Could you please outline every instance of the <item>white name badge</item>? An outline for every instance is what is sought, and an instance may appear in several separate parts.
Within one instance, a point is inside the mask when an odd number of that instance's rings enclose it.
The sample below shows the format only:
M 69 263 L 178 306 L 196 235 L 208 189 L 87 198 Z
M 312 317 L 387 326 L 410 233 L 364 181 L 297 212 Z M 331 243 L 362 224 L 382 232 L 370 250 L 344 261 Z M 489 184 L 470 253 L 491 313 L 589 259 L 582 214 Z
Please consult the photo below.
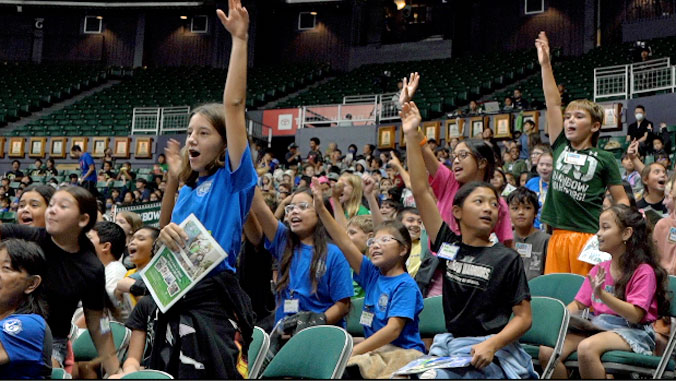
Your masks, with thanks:
M 668 238 L 672 243 L 676 243 L 676 229 L 675 227 L 671 227 L 669 232 L 669 236 Z
M 443 243 L 438 253 L 437 254 L 438 257 L 449 260 L 454 261 L 457 255 L 459 248 L 457 245 L 453 244 Z
M 362 314 L 361 314 L 359 323 L 364 326 L 371 327 L 374 317 L 374 313 L 373 313 L 366 311 L 362 311 Z
M 530 258 L 532 254 L 532 244 L 528 243 L 516 243 L 515 246 L 516 250 L 522 257 L 526 258 Z
M 299 300 L 297 299 L 285 299 L 284 302 L 284 307 L 283 312 L 286 313 L 297 313 L 299 310 Z
M 587 155 L 575 153 L 573 152 L 568 152 L 566 155 L 565 160 L 564 158 L 565 163 L 573 165 L 582 166 L 586 163 Z

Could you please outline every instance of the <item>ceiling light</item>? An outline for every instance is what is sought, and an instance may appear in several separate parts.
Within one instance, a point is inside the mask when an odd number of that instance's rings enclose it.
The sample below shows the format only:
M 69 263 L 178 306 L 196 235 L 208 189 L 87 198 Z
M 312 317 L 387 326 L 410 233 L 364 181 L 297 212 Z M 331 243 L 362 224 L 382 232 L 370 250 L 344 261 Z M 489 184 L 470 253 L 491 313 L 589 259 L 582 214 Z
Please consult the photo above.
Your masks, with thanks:
M 397 10 L 402 10 L 406 5 L 406 0 L 394 0 L 395 5 L 396 3 Z
M 189 18 L 187 16 L 183 15 L 179 17 L 181 18 L 179 19 L 183 20 L 187 20 Z

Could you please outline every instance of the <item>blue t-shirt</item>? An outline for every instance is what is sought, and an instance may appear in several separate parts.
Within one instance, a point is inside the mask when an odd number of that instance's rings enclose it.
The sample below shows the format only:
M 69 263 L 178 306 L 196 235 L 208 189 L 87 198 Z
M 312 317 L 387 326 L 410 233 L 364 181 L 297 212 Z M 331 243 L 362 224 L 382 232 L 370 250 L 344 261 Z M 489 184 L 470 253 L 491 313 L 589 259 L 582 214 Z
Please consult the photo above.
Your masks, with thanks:
M 225 167 L 219 169 L 212 175 L 199 178 L 194 189 L 186 185 L 182 187 L 172 214 L 171 222 L 179 224 L 192 213 L 205 227 L 229 256 L 211 272 L 210 276 L 225 270 L 236 272 L 237 257 L 240 250 L 242 231 L 242 227 L 250 208 L 254 193 L 257 177 L 252 161 L 248 145 L 242 156 L 239 167 L 233 172 L 226 152 Z
M 88 152 L 84 152 L 80 158 L 79 163 L 82 172 L 81 176 L 82 176 L 84 181 L 90 181 L 97 182 L 97 177 L 96 170 L 92 171 L 88 177 L 84 178 L 85 175 L 88 171 L 90 165 L 96 165 L 92 157 Z
M 519 139 L 519 143 L 521 146 L 520 154 L 519 155 L 519 159 L 528 160 L 529 158 L 528 136 L 525 132 L 524 132 L 523 131 Z
M 531 190 L 537 194 L 538 196 L 539 209 L 534 221 L 534 226 L 537 230 L 541 228 L 541 222 L 540 218 L 542 210 L 547 193 L 548 183 L 544 181 L 539 181 L 542 179 L 539 177 L 534 177 L 526 183 L 526 188 Z
M 0 366 L 0 379 L 28 379 L 45 378 L 51 369 L 51 335 L 43 318 L 36 314 L 13 314 L 0 321 L 0 340 L 9 358 L 9 363 Z
M 364 255 L 359 274 L 355 275 L 355 279 L 366 291 L 363 310 L 374 314 L 371 326 L 363 325 L 365 337 L 369 337 L 387 325 L 389 318 L 396 317 L 404 318 L 408 320 L 398 338 L 391 342 L 391 344 L 404 349 L 415 349 L 424 353 L 425 347 L 421 339 L 419 331 L 419 314 L 423 308 L 423 297 L 414 279 L 407 273 L 392 277 L 382 275 L 381 271 Z
M 279 303 L 275 315 L 275 322 L 294 314 L 294 312 L 284 312 L 284 306 L 285 300 L 298 299 L 298 311 L 310 311 L 320 313 L 324 312 L 339 300 L 352 297 L 354 293 L 351 274 L 349 265 L 339 248 L 333 244 L 327 244 L 326 264 L 316 267 L 321 274 L 318 278 L 317 292 L 312 294 L 312 286 L 309 274 L 314 250 L 313 246 L 306 245 L 301 243 L 299 247 L 295 249 L 290 267 L 288 285 L 277 298 Z M 278 228 L 274 239 L 271 243 L 266 236 L 265 243 L 265 248 L 281 263 L 286 247 L 289 229 L 282 223 L 278 221 Z M 343 318 L 337 325 L 346 326 Z

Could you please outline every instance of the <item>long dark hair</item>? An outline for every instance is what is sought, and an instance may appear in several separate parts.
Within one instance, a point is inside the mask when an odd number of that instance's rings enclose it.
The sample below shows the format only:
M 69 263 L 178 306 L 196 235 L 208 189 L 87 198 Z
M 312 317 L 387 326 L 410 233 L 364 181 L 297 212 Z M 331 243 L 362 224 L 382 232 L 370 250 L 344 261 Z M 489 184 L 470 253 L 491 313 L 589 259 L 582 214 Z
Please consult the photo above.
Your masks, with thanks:
M 493 177 L 496 160 L 493 150 L 489 144 L 480 139 L 468 139 L 459 142 L 458 144 L 465 144 L 476 161 L 478 167 L 482 160 L 486 161 L 485 171 L 483 177 L 483 181 L 490 182 L 491 178 Z
M 316 294 L 318 283 L 318 273 L 320 265 L 326 266 L 326 259 L 328 250 L 327 246 L 328 242 L 328 234 L 319 217 L 317 217 L 317 223 L 313 231 L 313 252 L 310 269 L 310 277 L 312 288 L 312 292 Z M 301 241 L 297 234 L 296 234 L 289 229 L 287 235 L 286 245 L 284 253 L 280 262 L 280 276 L 276 286 L 277 295 L 281 296 L 284 289 L 288 286 L 290 279 L 290 274 L 291 262 L 294 256 L 294 251 L 300 246 Z M 293 193 L 292 197 L 303 192 L 312 198 L 313 196 L 309 188 L 303 188 Z
M 21 196 L 21 198 L 28 192 L 33 191 L 38 193 L 44 200 L 46 205 L 48 205 L 55 191 L 53 187 L 48 185 L 32 184 L 25 188 Z
M 81 215 L 86 214 L 89 216 L 89 220 L 86 226 L 81 231 L 79 237 L 80 245 L 84 245 L 88 247 L 92 247 L 90 240 L 86 237 L 86 233 L 93 228 L 97 221 L 98 212 L 98 208 L 95 197 L 86 189 L 78 186 L 66 186 L 59 189 L 57 192 L 63 191 L 69 193 L 76 201 Z
M 0 250 L 6 250 L 10 259 L 11 265 L 14 270 L 25 271 L 31 276 L 37 275 L 42 277 L 42 282 L 34 291 L 28 294 L 24 294 L 25 296 L 15 313 L 24 314 L 37 314 L 46 319 L 48 314 L 47 303 L 44 294 L 44 283 L 47 266 L 46 258 L 41 248 L 35 243 L 13 238 L 4 240 L 0 242 Z
M 619 257 L 619 264 L 622 274 L 620 279 L 615 280 L 615 296 L 622 300 L 626 300 L 626 287 L 633 275 L 636 269 L 642 264 L 647 264 L 652 267 L 655 273 L 657 286 L 655 295 L 658 303 L 658 311 L 660 316 L 669 316 L 670 302 L 667 296 L 668 284 L 668 275 L 658 262 L 657 253 L 654 247 L 651 235 L 652 233 L 651 229 L 642 215 L 636 208 L 632 208 L 622 204 L 617 204 L 605 209 L 614 215 L 616 223 L 623 229 L 628 227 L 632 228 L 633 232 L 631 236 L 626 242 L 626 248 L 624 253 Z

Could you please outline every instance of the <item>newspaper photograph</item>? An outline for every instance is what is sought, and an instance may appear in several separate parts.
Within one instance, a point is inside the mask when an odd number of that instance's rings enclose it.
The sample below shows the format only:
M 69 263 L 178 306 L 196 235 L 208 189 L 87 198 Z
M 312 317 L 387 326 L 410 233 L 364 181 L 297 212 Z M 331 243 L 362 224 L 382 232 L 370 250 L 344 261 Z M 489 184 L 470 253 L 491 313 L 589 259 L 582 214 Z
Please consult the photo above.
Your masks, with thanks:
M 225 259 L 228 255 L 213 238 L 196 217 L 192 213 L 180 225 L 188 236 L 188 240 L 183 248 L 179 248 L 178 252 L 171 251 L 166 245 L 161 246 L 149 263 L 140 274 L 159 309 L 164 313 L 215 267 Z

